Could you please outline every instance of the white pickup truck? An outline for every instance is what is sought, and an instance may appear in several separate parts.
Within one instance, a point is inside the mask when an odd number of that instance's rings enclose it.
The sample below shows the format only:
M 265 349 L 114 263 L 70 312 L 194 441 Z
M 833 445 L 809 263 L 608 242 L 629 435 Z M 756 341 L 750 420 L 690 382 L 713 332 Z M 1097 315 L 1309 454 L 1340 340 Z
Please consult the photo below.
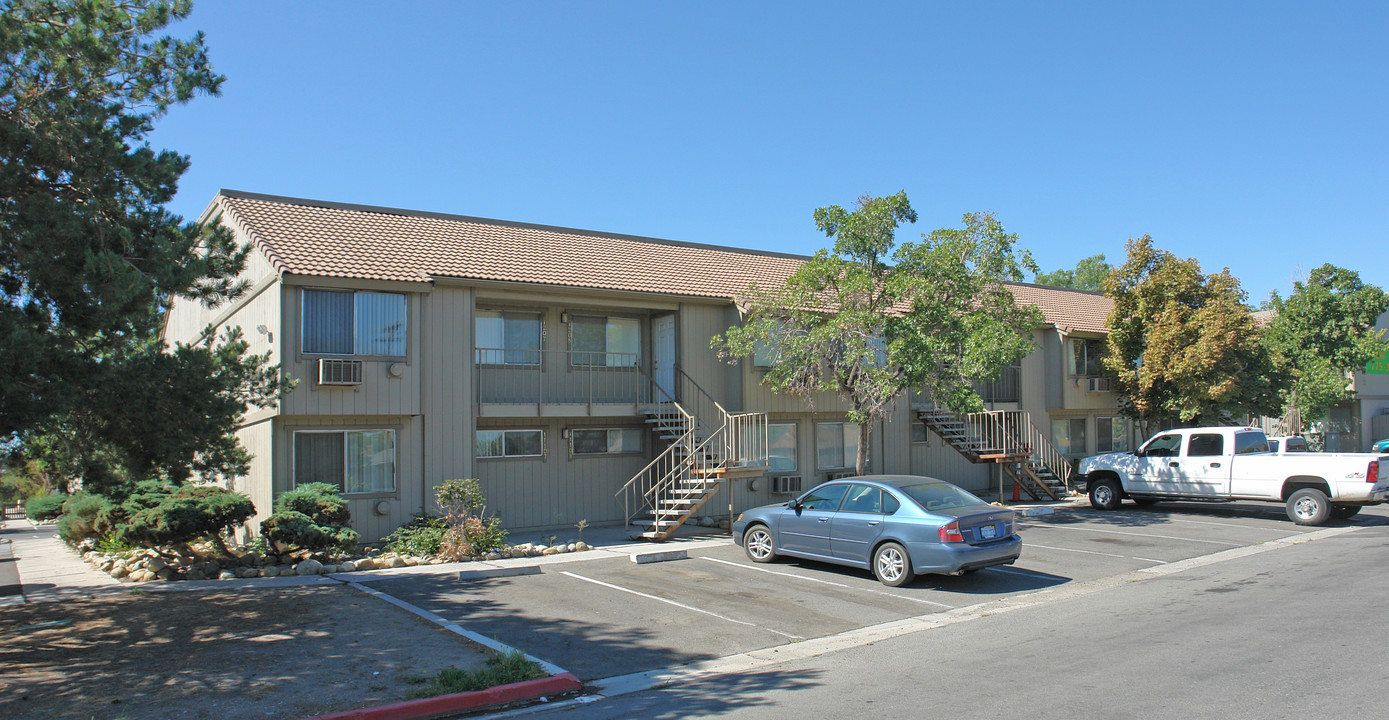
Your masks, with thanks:
M 1322 525 L 1330 518 L 1344 519 L 1355 515 L 1362 507 L 1381 503 L 1389 499 L 1389 466 L 1381 475 L 1381 456 L 1375 454 L 1294 452 L 1285 454 L 1271 453 L 1265 433 L 1254 427 L 1207 427 L 1171 430 L 1157 434 L 1135 452 L 1105 454 L 1081 460 L 1078 471 L 1087 484 L 1091 506 L 1105 510 L 1117 509 L 1125 496 L 1144 506 L 1161 500 L 1266 501 L 1286 503 L 1288 518 L 1301 525 Z

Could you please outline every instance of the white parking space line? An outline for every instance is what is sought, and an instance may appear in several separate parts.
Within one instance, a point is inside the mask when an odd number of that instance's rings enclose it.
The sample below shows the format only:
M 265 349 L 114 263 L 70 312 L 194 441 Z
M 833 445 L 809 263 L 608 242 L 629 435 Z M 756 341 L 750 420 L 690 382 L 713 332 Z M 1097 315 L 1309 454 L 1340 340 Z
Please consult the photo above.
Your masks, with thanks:
M 794 640 L 804 640 L 802 636 L 795 635 L 756 625 L 756 624 L 731 618 L 665 598 L 644 593 L 562 570 L 559 574 L 622 592 L 669 604 L 690 611 L 707 615 L 736 624 L 759 628 L 778 635 Z
M 781 572 L 705 556 L 699 558 L 722 564 L 765 573 L 852 590 L 912 601 L 947 609 L 953 609 L 955 606 L 868 588 L 854 588 L 848 585 L 822 579 L 803 576 L 791 573 Z
M 1117 558 L 1138 560 L 1160 564 L 1166 564 L 1166 561 L 1146 558 L 1094 551 L 1041 545 L 1029 542 L 1025 544 L 1025 548 L 1037 548 L 1051 550 L 1097 555 Z
M 1158 534 L 1129 532 L 1096 528 L 1078 527 L 1040 523 L 1021 524 L 1027 527 L 1090 532 L 1162 539 L 1166 539 L 1189 542 L 1224 545 L 1231 547 L 1241 547 L 1248 543 L 1235 543 L 1223 541 L 1188 538 Z
M 1304 534 L 1307 531 L 1291 530 L 1283 528 L 1268 527 L 1247 525 L 1238 523 L 1201 521 L 1173 518 L 1167 518 L 1168 522 L 1178 523 L 1208 525 L 1215 526 L 1236 528 L 1248 530 L 1254 530 L 1284 533 L 1288 535 Z

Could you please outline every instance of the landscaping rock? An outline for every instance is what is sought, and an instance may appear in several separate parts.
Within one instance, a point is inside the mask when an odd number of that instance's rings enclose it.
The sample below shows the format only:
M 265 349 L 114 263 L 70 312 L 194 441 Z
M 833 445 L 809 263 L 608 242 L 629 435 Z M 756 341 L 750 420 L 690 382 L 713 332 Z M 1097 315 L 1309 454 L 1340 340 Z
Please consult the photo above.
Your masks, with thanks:
M 566 547 L 566 552 L 573 552 L 577 551 L 577 543 L 569 543 Z
M 108 572 L 113 578 L 122 579 L 128 576 L 130 571 L 124 564 L 115 564 Z
M 387 568 L 399 568 L 407 566 L 404 560 L 398 556 L 395 556 L 387 559 L 384 565 Z
M 576 551 L 586 551 L 592 548 L 583 541 L 580 541 L 575 544 Z
M 362 558 L 354 561 L 355 569 L 358 570 L 374 570 L 377 566 L 375 560 L 369 557 L 367 558 Z
M 218 575 L 218 579 L 223 580 L 235 579 L 237 577 L 235 573 L 229 570 L 221 570 Z
M 206 580 L 207 576 L 201 569 L 194 567 L 187 572 L 185 579 L 189 581 L 197 581 Z
M 322 571 L 323 565 L 318 560 L 308 559 L 302 561 L 294 566 L 294 573 L 300 576 L 314 575 L 318 574 Z
M 542 555 L 546 555 L 547 556 L 552 555 L 559 554 L 560 550 L 556 547 L 548 547 L 542 551 Z
M 144 567 L 154 573 L 157 573 L 167 567 L 168 563 L 161 558 L 157 557 L 149 557 L 144 562 Z
M 180 576 L 174 567 L 166 566 L 154 574 L 158 579 L 167 581 L 176 579 Z

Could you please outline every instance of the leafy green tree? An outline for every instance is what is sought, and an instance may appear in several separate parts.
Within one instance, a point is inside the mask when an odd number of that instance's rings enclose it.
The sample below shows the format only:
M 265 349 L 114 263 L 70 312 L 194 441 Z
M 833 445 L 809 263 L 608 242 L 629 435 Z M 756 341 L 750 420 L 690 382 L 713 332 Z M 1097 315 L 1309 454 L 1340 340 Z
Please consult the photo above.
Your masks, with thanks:
M 1105 282 L 1114 268 L 1106 262 L 1105 254 L 1098 254 L 1080 260 L 1073 270 L 1060 269 L 1050 273 L 1037 273 L 1035 279 L 1036 283 L 1042 285 L 1103 292 L 1105 288 Z
M 1214 424 L 1225 414 L 1268 414 L 1277 408 L 1281 382 L 1263 345 L 1239 282 L 1227 270 L 1204 276 L 1196 259 L 1183 259 L 1153 246 L 1150 236 L 1128 240 L 1126 261 L 1110 278 L 1107 293 L 1116 304 L 1108 319 L 1107 351 L 1101 362 L 1128 414 L 1141 419 L 1186 424 Z
M 233 336 L 169 351 L 157 337 L 168 304 L 178 296 L 216 305 L 244 293 L 248 284 L 237 279 L 248 253 L 225 228 L 187 223 L 164 210 L 189 162 L 187 156 L 148 147 L 146 136 L 171 105 L 187 102 L 199 93 L 217 94 L 224 78 L 211 71 L 201 33 L 186 41 L 154 33 L 191 12 L 188 0 L 10 0 L 0 18 L 0 316 L 0 438 L 16 438 L 45 462 L 75 470 L 96 483 L 88 490 L 106 491 L 154 475 L 178 481 L 192 473 L 234 475 L 244 467 L 244 453 L 224 438 L 233 428 L 221 406 L 233 399 L 260 405 L 286 390 L 277 371 L 264 369 L 265 358 L 245 356 L 246 345 Z
M 1004 282 L 1022 280 L 1024 269 L 1036 270 L 1027 251 L 1015 252 L 1017 235 L 1007 233 L 991 213 L 964 215 L 964 228 L 938 229 L 917 242 L 896 243 L 897 226 L 917 219 L 904 192 L 885 198 L 860 197 L 853 212 L 838 206 L 819 208 L 814 215 L 817 227 L 835 241 L 832 249 L 821 250 L 779 288 L 752 287 L 744 301 L 748 309 L 744 324 L 710 340 L 712 345 L 725 359 L 747 357 L 768 348 L 776 359 L 762 379 L 773 391 L 812 399 L 817 392 L 835 393 L 849 404 L 848 418 L 861 429 L 856 469 L 866 473 L 872 423 L 885 415 L 892 401 L 911 387 L 921 387 L 939 403 L 959 411 L 982 410 L 983 404 L 970 381 L 991 378 L 1032 349 L 1032 334 L 1042 317 L 1034 306 L 1019 306 Z
M 1362 283 L 1358 272 L 1327 264 L 1313 270 L 1305 282 L 1294 282 L 1294 292 L 1285 300 L 1275 291 L 1269 301 L 1274 314 L 1264 334 L 1264 342 L 1273 358 L 1274 365 L 1291 379 L 1282 396 L 1284 416 L 1289 432 L 1301 432 L 1304 426 L 1324 418 L 1330 407 L 1349 398 L 1348 383 L 1353 371 L 1361 369 L 1374 357 L 1389 348 L 1383 332 L 1374 328 L 1377 318 L 1389 308 L 1389 296 L 1379 287 Z

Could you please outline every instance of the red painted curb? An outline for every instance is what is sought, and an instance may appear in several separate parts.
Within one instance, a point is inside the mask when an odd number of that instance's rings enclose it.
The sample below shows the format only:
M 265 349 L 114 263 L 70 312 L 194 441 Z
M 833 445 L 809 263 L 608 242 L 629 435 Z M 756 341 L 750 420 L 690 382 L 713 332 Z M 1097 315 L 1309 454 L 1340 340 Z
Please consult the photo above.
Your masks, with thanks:
M 445 695 L 380 706 L 314 716 L 304 720 L 418 720 L 444 714 L 464 712 L 487 706 L 573 691 L 581 688 L 582 684 L 573 674 L 566 672 L 544 678 L 498 686 L 483 690 Z

